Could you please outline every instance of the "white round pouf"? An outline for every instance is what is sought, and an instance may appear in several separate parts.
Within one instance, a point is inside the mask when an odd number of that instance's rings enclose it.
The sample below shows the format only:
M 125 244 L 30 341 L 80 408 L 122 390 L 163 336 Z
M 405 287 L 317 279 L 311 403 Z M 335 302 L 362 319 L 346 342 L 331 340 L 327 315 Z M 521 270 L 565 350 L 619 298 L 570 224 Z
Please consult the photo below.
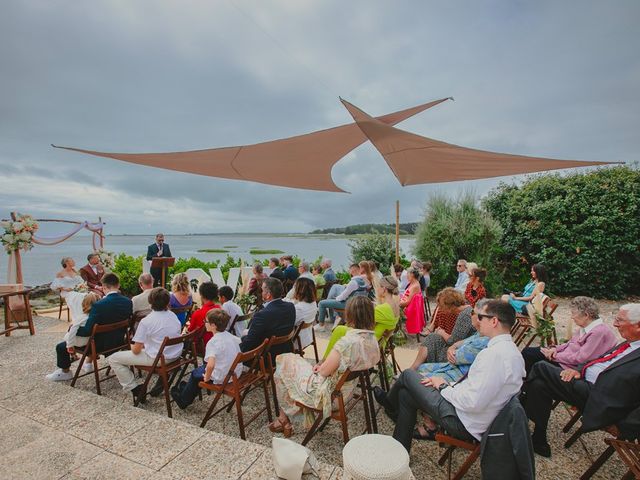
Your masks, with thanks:
M 365 434 L 352 439 L 344 446 L 343 453 L 344 478 L 358 480 L 405 480 L 413 477 L 409 466 L 409 455 L 405 448 L 396 440 L 390 436 L 375 434 Z

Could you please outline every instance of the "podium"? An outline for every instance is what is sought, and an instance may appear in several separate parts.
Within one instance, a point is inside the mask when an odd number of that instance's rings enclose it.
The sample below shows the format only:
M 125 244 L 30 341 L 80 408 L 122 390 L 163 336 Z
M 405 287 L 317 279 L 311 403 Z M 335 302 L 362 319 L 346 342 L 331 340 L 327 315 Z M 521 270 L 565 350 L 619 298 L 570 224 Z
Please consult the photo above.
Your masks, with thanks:
M 161 287 L 166 289 L 166 275 L 167 269 L 175 264 L 175 257 L 153 257 L 151 264 L 151 269 L 161 269 Z

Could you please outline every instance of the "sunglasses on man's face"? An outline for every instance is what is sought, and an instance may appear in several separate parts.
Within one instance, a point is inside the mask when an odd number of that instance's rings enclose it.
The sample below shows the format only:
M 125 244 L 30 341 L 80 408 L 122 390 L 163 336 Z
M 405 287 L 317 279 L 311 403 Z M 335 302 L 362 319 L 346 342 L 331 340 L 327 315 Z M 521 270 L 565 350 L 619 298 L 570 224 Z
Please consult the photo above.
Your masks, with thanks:
M 484 318 L 492 318 L 495 316 L 493 315 L 484 314 L 480 313 L 476 313 L 477 316 L 479 321 L 480 321 Z

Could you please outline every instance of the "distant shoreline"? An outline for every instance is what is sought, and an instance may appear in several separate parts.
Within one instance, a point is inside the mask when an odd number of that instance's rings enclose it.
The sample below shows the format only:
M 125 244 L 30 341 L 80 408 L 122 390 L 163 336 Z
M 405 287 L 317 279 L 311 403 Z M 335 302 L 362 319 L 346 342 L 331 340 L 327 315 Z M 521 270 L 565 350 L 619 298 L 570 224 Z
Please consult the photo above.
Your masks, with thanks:
M 177 234 L 164 232 L 164 235 L 168 237 L 185 236 L 231 236 L 254 237 L 263 236 L 287 238 L 323 238 L 356 238 L 370 234 L 348 234 L 328 233 L 324 234 L 318 233 L 313 234 L 309 233 L 273 233 L 269 232 L 241 233 L 183 233 Z M 155 234 L 114 234 L 105 234 L 105 237 L 110 237 L 114 236 L 121 237 L 153 237 Z M 415 237 L 415 234 L 399 234 L 403 238 L 411 238 Z

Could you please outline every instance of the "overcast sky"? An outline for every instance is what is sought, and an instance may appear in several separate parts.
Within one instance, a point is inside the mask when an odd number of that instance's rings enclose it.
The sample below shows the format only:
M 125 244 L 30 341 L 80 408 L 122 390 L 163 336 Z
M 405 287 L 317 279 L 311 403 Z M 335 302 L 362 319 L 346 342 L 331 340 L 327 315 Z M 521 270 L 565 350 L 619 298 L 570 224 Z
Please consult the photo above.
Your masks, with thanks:
M 518 177 L 402 188 L 378 152 L 367 142 L 334 166 L 333 181 L 351 194 L 305 191 L 155 169 L 51 148 L 50 143 L 113 152 L 155 152 L 188 150 L 258 143 L 349 123 L 351 118 L 338 99 L 339 95 L 375 116 L 447 96 L 456 98 L 398 125 L 403 129 L 459 145 L 502 152 L 570 159 L 635 162 L 640 151 L 640 1 L 615 1 L 379 1 L 279 0 L 225 1 L 96 0 L 89 2 L 53 0 L 2 0 L 0 21 L 0 217 L 15 209 L 38 217 L 95 220 L 99 215 L 108 222 L 107 233 L 272 232 L 302 232 L 317 228 L 374 222 L 394 222 L 394 200 L 401 200 L 401 221 L 417 221 L 430 194 L 440 192 L 455 196 L 467 188 L 482 196 L 500 181 L 519 181 Z

